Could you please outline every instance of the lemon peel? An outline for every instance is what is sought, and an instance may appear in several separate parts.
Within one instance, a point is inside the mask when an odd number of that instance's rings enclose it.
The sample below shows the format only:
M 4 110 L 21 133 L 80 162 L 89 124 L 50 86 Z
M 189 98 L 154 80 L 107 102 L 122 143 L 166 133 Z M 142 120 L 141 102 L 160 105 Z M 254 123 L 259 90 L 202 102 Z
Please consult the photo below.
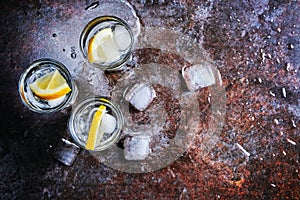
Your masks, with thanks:
M 94 150 L 96 146 L 97 142 L 99 142 L 103 136 L 104 133 L 101 127 L 101 123 L 102 118 L 106 111 L 106 106 L 102 105 L 100 105 L 95 113 L 89 130 L 88 137 L 86 144 L 86 149 L 89 150 Z

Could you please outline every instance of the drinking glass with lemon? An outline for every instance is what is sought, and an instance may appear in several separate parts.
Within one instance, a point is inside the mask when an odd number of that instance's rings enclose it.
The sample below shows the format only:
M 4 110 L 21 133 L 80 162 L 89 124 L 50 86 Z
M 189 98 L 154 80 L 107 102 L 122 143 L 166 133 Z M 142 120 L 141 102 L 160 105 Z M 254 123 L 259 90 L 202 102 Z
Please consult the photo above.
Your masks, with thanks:
M 96 97 L 91 97 L 81 101 L 77 104 L 76 104 L 71 113 L 68 124 L 70 133 L 76 144 L 85 149 L 93 151 L 101 151 L 109 148 L 117 142 L 120 136 L 123 125 L 123 117 L 122 113 L 119 108 L 110 101 L 104 98 Z
M 133 47 L 133 34 L 131 29 L 126 22 L 119 18 L 114 16 L 102 16 L 96 18 L 89 22 L 83 30 L 80 37 L 80 47 L 82 52 L 84 56 L 90 64 L 101 69 L 108 71 L 112 71 L 121 69 L 124 65 L 130 59 Z
M 22 102 L 30 109 L 36 112 L 43 113 L 47 113 L 57 111 L 62 109 L 68 106 L 75 98 L 77 93 L 77 89 L 75 84 L 67 68 L 61 63 L 55 60 L 51 59 L 41 59 L 32 63 L 24 72 L 21 76 L 19 82 L 19 92 Z

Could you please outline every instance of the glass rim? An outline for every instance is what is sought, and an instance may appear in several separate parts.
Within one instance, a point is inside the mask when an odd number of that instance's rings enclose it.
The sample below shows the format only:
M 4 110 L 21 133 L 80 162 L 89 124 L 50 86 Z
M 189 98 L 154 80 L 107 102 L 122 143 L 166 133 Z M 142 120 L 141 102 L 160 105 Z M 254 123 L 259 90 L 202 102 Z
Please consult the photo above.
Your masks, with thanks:
M 90 64 L 95 67 L 97 67 L 105 71 L 114 71 L 120 69 L 123 65 L 127 63 L 130 58 L 132 54 L 134 43 L 134 37 L 132 29 L 126 21 L 116 16 L 112 15 L 103 15 L 95 18 L 91 20 L 86 24 L 81 33 L 79 39 L 79 44 L 80 50 L 85 60 Z M 89 61 L 87 57 L 88 57 L 87 53 L 85 50 L 85 44 L 88 36 L 95 26 L 106 21 L 114 21 L 119 23 L 125 27 L 129 34 L 131 39 L 131 41 L 129 49 L 126 54 L 124 58 L 116 62 L 113 62 L 107 65 L 102 65 L 97 63 L 93 63 Z
M 38 113 L 50 113 L 58 111 L 62 109 L 67 105 L 70 103 L 74 96 L 75 90 L 77 90 L 75 83 L 69 71 L 66 66 L 62 63 L 54 59 L 50 58 L 42 58 L 40 59 L 34 60 L 33 62 L 29 64 L 27 68 L 24 70 L 20 76 L 18 84 L 18 88 L 19 96 L 20 96 L 23 103 L 23 104 L 31 110 Z M 52 109 L 49 109 L 45 110 L 40 108 L 29 102 L 27 98 L 26 97 L 24 89 L 25 85 L 25 81 L 31 71 L 36 68 L 37 69 L 42 66 L 48 64 L 52 64 L 56 67 L 60 69 L 65 73 L 68 80 L 69 85 L 71 89 L 71 93 L 67 98 L 67 100 L 66 100 L 58 106 Z
M 110 139 L 108 142 L 103 144 L 103 146 L 99 146 L 97 147 L 93 150 L 88 150 L 94 152 L 101 151 L 105 150 L 109 148 L 114 144 L 116 143 L 119 138 L 120 138 L 124 122 L 123 114 L 122 113 L 120 109 L 110 101 L 107 99 L 103 97 L 98 97 L 94 96 L 96 97 L 88 97 L 82 100 L 75 105 L 72 110 L 68 121 L 68 129 L 71 136 L 77 145 L 84 149 L 86 149 L 84 142 L 78 137 L 76 132 L 75 129 L 74 120 L 77 114 L 84 106 L 88 107 L 93 105 L 98 102 L 98 103 L 103 104 L 109 107 L 112 111 L 113 112 L 117 122 L 117 128 L 112 134 L 109 139 Z

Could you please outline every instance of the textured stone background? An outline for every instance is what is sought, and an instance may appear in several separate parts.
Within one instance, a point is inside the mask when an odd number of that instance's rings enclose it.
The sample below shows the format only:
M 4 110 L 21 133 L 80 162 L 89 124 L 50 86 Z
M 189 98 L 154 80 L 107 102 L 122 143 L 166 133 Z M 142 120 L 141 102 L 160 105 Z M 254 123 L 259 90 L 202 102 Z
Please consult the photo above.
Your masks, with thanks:
M 100 163 L 86 151 L 82 150 L 72 166 L 68 168 L 52 158 L 53 149 L 61 137 L 68 137 L 66 126 L 70 109 L 55 114 L 43 115 L 34 113 L 26 109 L 21 102 L 17 92 L 19 76 L 29 63 L 38 58 L 49 57 L 63 61 L 68 66 L 76 66 L 81 58 L 78 46 L 78 36 L 84 25 L 89 19 L 83 17 L 85 12 L 85 1 L 68 1 L 64 3 L 57 1 L 12 1 L 0 2 L 1 41 L 0 46 L 1 69 L 0 74 L 1 111 L 0 120 L 0 199 L 7 199 L 184 199 L 300 199 L 300 129 L 300 92 L 300 1 L 251 0 L 247 1 L 197 1 L 185 0 L 163 1 L 159 0 L 131 1 L 141 21 L 142 26 L 154 26 L 165 27 L 183 32 L 196 39 L 218 66 L 226 89 L 226 115 L 224 128 L 218 142 L 209 155 L 201 156 L 198 146 L 201 142 L 201 133 L 198 133 L 195 143 L 183 156 L 166 168 L 148 174 L 129 174 L 110 169 Z M 251 155 L 247 156 L 238 146 L 240 145 Z M 112 84 L 115 75 L 109 74 Z M 70 57 L 75 48 L 76 57 Z M 200 95 L 208 95 L 205 89 Z M 143 53 L 136 58 L 143 59 Z

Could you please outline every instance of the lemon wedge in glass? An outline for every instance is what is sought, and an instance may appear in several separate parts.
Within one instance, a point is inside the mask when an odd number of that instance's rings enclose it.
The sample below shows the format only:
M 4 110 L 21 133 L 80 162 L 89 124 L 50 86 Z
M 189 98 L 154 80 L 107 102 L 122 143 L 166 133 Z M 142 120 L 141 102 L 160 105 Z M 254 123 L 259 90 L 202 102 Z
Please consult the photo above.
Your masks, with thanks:
M 55 71 L 41 77 L 31 84 L 29 86 L 33 93 L 41 99 L 50 100 L 56 99 L 65 95 L 71 91 L 71 89 L 63 76 L 62 76 L 58 70 L 55 70 Z
M 106 106 L 102 105 L 101 104 L 95 113 L 89 130 L 88 137 L 86 144 L 86 149 L 89 150 L 94 150 L 97 144 L 100 143 L 101 139 L 102 138 L 104 133 L 101 127 L 100 123 L 102 119 L 106 112 Z
M 88 53 L 88 60 L 92 63 L 113 62 L 119 59 L 121 55 L 117 46 L 114 39 L 114 35 L 112 29 L 110 28 L 106 28 L 101 30 L 89 40 L 87 55 Z

